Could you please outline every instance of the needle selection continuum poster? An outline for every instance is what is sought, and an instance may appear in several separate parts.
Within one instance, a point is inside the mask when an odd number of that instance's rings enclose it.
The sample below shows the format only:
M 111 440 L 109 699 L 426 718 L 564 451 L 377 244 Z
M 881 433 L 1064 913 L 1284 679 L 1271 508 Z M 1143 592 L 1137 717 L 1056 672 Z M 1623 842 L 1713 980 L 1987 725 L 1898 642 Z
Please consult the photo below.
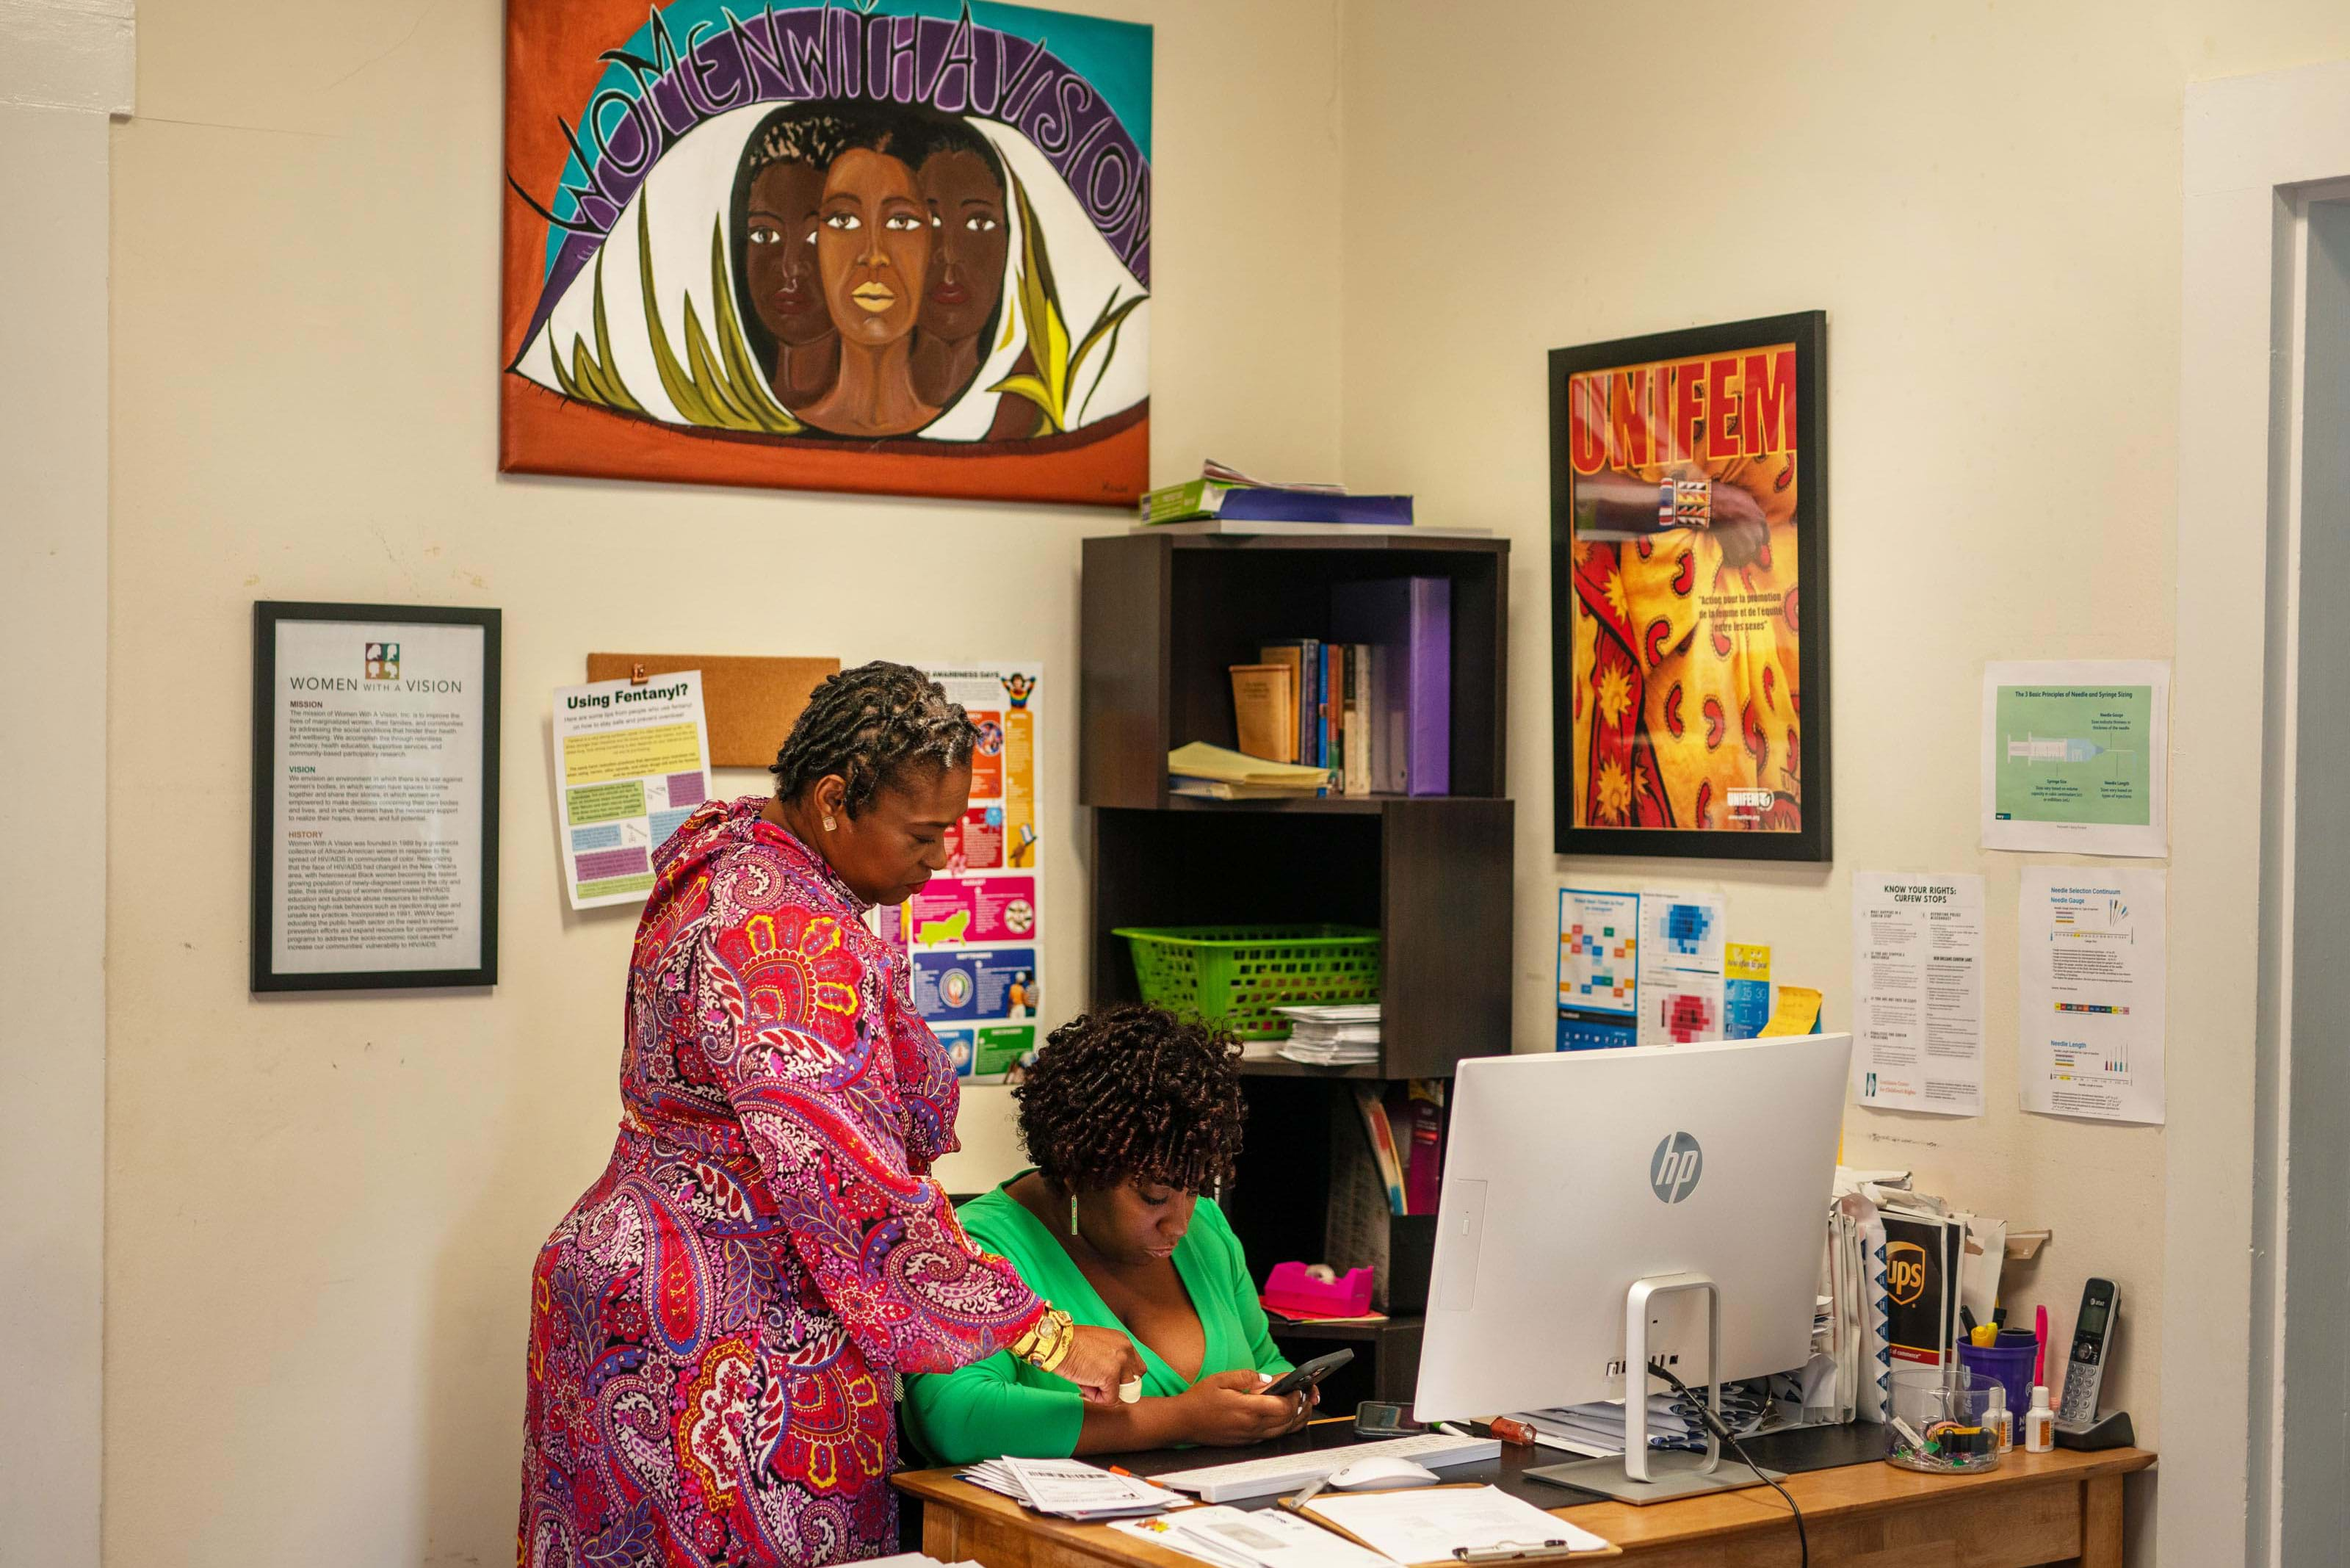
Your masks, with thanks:
M 2155 857 L 2167 856 L 2167 763 L 2169 665 L 2161 661 L 1994 662 L 1986 667 L 1983 703 L 1982 845 L 1985 848 Z
M 2019 892 L 2018 1083 L 2024 1111 L 2119 1122 L 2160 1125 L 2166 1118 L 2165 1056 L 2167 962 L 2167 875 L 2159 868 L 2060 865 L 2025 866 Z
M 907 949 L 914 1003 L 967 1082 L 1001 1082 L 1023 1066 L 1037 1046 L 1041 997 L 1043 828 L 1038 778 L 1044 667 L 1036 661 L 1004 661 L 930 670 L 951 701 L 963 705 L 978 731 L 969 808 L 947 838 L 948 866 L 902 907 L 879 912 L 882 933 Z

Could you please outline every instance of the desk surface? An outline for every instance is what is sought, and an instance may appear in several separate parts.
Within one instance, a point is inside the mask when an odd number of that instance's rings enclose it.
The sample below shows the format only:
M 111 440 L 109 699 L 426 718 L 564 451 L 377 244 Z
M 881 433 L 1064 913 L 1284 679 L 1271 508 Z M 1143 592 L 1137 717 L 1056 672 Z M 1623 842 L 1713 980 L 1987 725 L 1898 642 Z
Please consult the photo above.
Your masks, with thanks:
M 1875 1550 L 1930 1563 L 2037 1563 L 2079 1558 L 2086 1563 L 2108 1561 L 2094 1533 L 2118 1546 L 2120 1477 L 2155 1463 L 2148 1450 L 2121 1449 L 2092 1453 L 2061 1449 L 2042 1456 L 2013 1450 L 1994 1472 L 1972 1476 L 1929 1476 L 1872 1461 L 1790 1475 L 1785 1484 L 1804 1511 L 1815 1563 L 1874 1561 Z M 1795 1562 L 1795 1533 L 1785 1504 L 1774 1490 L 1761 1487 L 1642 1508 L 1609 1501 L 1574 1502 L 1580 1494 L 1523 1479 L 1523 1469 L 1564 1456 L 1505 1449 L 1500 1461 L 1447 1469 L 1447 1481 L 1486 1480 L 1528 1499 L 1642 1558 L 1659 1563 L 1776 1563 L 1783 1545 L 1787 1563 Z M 895 1484 L 924 1501 L 927 1519 L 943 1510 L 965 1556 L 997 1547 L 982 1560 L 1013 1568 L 1026 1564 L 1095 1563 L 1197 1568 L 1195 1562 L 1099 1525 L 1083 1525 L 1035 1515 L 1010 1500 L 956 1480 L 951 1469 L 900 1474 Z M 1120 1460 L 1144 1475 L 1215 1460 L 1213 1455 L 1194 1451 Z M 1337 1424 L 1292 1444 L 1315 1447 L 1357 1438 Z

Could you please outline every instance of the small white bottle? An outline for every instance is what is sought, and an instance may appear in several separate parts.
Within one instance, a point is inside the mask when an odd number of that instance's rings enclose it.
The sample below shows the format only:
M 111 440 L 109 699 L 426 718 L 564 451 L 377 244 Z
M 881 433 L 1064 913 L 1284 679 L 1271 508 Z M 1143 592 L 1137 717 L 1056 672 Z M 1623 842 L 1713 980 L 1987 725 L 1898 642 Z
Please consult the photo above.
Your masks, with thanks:
M 2002 1454 L 2012 1451 L 2013 1438 L 2012 1417 L 2006 1406 L 2004 1386 L 1994 1380 L 1988 1390 L 1988 1404 L 1983 1424 L 1996 1436 L 1998 1451 Z
M 2054 1417 L 2049 1400 L 2049 1390 L 2045 1385 L 2035 1385 L 2033 1389 L 2032 1407 L 2025 1419 L 2025 1449 L 2031 1453 L 2044 1453 L 2054 1450 Z

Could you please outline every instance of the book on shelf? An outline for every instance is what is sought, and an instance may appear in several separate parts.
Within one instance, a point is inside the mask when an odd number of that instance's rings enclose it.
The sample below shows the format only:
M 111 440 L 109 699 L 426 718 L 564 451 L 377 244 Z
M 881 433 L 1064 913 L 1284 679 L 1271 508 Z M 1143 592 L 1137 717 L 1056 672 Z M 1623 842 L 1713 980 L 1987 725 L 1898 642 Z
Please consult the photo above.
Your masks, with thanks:
M 1451 727 L 1451 580 L 1441 576 L 1413 576 L 1341 583 L 1332 589 L 1332 628 L 1336 638 L 1371 645 L 1372 688 L 1368 713 L 1373 792 L 1437 796 L 1450 793 Z
M 1262 481 L 1210 460 L 1200 477 L 1147 492 L 1137 504 L 1139 524 L 1145 527 L 1207 520 L 1249 523 L 1323 525 L 1409 527 L 1414 520 L 1410 495 L 1353 495 L 1338 485 L 1323 483 L 1277 483 Z
M 1239 750 L 1243 753 L 1282 763 L 1296 762 L 1295 711 L 1295 668 L 1283 662 L 1230 666 Z

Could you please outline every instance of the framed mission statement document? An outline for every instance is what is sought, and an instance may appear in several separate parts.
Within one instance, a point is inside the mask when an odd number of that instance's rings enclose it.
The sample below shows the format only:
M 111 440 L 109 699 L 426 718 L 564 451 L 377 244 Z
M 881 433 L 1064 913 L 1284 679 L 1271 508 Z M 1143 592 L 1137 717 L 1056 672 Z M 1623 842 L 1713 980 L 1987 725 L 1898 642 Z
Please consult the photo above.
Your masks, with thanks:
M 255 607 L 250 988 L 255 992 L 493 985 L 496 979 L 500 617 L 498 609 L 258 601 Z

